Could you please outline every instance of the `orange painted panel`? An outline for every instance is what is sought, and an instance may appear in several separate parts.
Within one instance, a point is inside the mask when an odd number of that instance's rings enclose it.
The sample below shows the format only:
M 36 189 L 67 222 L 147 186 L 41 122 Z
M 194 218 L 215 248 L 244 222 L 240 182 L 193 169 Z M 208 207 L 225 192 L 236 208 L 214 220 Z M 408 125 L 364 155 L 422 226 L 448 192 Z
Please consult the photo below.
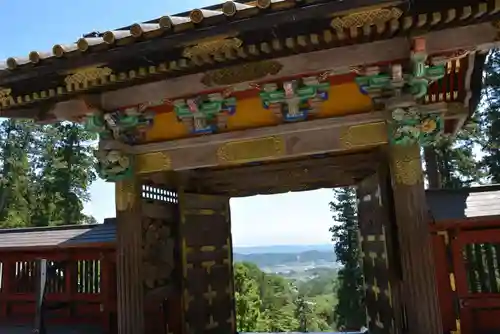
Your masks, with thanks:
M 369 97 L 360 93 L 357 85 L 353 82 L 340 84 L 331 86 L 328 100 L 323 103 L 319 112 L 314 118 L 326 118 L 368 112 L 372 110 L 372 103 Z M 249 96 L 245 93 L 245 97 L 238 98 L 236 113 L 228 119 L 227 127 L 227 131 L 232 131 L 276 125 L 278 124 L 272 112 L 263 108 L 260 98 L 257 96 Z M 187 137 L 191 136 L 182 123 L 178 121 L 172 107 L 168 105 L 152 108 L 158 113 L 155 118 L 153 127 L 146 134 L 147 142 L 164 141 Z

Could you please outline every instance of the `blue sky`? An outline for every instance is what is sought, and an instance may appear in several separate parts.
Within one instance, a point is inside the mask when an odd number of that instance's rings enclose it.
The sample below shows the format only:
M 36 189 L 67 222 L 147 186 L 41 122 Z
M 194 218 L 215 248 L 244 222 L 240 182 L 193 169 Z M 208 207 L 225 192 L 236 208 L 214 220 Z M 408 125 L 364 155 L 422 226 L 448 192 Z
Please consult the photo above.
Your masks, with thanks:
M 185 0 L 181 1 L 155 0 L 134 1 L 128 0 L 91 0 L 77 1 L 47 0 L 38 2 L 33 0 L 3 0 L 0 16 L 0 59 L 5 59 L 10 56 L 27 56 L 29 52 L 34 50 L 41 51 L 51 50 L 53 45 L 74 42 L 85 33 L 93 31 L 103 31 L 158 17 L 167 14 L 172 14 L 212 4 L 217 0 Z M 328 229 L 332 222 L 328 204 L 332 197 L 332 190 L 319 190 L 314 192 L 285 194 L 272 196 L 259 196 L 231 200 L 231 206 L 234 244 L 238 246 L 253 246 L 287 244 L 316 244 L 327 243 L 331 240 Z M 91 202 L 86 205 L 85 210 L 101 221 L 106 217 L 114 217 L 114 185 L 99 180 L 91 186 Z

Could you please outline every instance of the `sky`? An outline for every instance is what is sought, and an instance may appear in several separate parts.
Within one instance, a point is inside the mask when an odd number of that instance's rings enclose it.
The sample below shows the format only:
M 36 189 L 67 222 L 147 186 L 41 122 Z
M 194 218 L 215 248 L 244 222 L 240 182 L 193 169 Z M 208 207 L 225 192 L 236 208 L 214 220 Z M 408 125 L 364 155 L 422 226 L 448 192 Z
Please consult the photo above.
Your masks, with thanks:
M 0 15 L 0 59 L 5 59 L 11 56 L 27 56 L 30 51 L 50 51 L 54 44 L 62 44 L 74 42 L 84 34 L 93 31 L 104 31 L 159 17 L 213 4 L 218 0 L 142 0 L 88 0 L 80 1 L 46 0 L 42 1 L 26 0 L 3 0 Z M 301 244 L 305 245 L 329 243 L 331 237 L 328 229 L 332 223 L 331 215 L 328 204 L 332 197 L 332 190 L 319 190 L 314 192 L 290 193 L 272 196 L 257 196 L 239 199 L 231 199 L 231 206 L 233 241 L 236 246 L 256 246 Z M 94 216 L 98 221 L 115 216 L 114 197 L 114 184 L 99 180 L 91 186 L 91 201 L 85 205 L 85 212 Z

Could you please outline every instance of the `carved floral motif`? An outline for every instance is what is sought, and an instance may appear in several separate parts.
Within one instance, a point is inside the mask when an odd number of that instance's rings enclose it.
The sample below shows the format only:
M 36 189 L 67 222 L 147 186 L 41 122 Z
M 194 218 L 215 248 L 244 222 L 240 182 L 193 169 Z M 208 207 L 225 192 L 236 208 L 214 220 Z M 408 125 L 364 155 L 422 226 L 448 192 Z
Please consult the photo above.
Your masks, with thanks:
M 236 112 L 236 99 L 233 97 L 226 98 L 221 93 L 217 93 L 204 96 L 199 96 L 192 98 L 178 100 L 174 101 L 174 109 L 177 116 L 180 121 L 185 124 L 189 131 L 194 134 L 203 134 L 212 133 L 226 128 L 228 118 Z
M 392 110 L 391 117 L 393 117 L 389 121 L 389 138 L 393 144 L 402 145 L 408 145 L 414 143 L 418 143 L 423 146 L 431 145 L 444 129 L 444 122 L 441 113 L 429 113 L 425 114 L 420 111 L 417 105 L 412 106 L 404 107 L 398 107 Z
M 307 119 L 309 114 L 313 114 L 319 111 L 319 106 L 328 99 L 328 92 L 330 85 L 328 82 L 320 82 L 317 77 L 308 77 L 300 80 L 289 81 L 282 84 L 282 88 L 278 88 L 278 85 L 273 83 L 264 85 L 260 94 L 264 108 L 272 111 L 278 119 L 287 122 L 301 121 Z
M 129 108 L 125 110 L 108 113 L 93 114 L 86 117 L 85 125 L 88 130 L 93 132 L 98 133 L 101 145 L 95 154 L 98 160 L 97 170 L 102 179 L 113 182 L 125 179 L 133 175 L 133 156 L 123 151 L 115 145 L 107 145 L 107 143 L 114 141 L 131 145 L 140 142 L 147 128 L 152 125 L 154 114 L 147 112 L 141 111 L 137 108 Z

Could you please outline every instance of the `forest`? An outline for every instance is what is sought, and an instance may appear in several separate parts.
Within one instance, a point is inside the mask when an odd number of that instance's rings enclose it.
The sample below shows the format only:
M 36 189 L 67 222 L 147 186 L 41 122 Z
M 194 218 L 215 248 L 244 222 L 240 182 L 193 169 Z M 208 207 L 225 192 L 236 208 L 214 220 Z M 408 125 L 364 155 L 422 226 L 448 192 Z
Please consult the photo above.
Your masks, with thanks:
M 332 213 L 332 223 L 330 231 L 334 245 L 335 259 L 342 266 L 337 270 L 320 270 L 305 280 L 301 280 L 265 273 L 253 263 L 239 262 L 235 264 L 235 282 L 238 331 L 325 331 L 335 329 L 358 329 L 366 325 L 363 301 L 363 280 L 359 260 L 355 188 L 334 189 L 330 206 Z M 48 125 L 38 125 L 28 121 L 3 120 L 0 124 L 0 228 L 95 223 L 95 218 L 83 214 L 83 204 L 89 200 L 89 187 L 96 178 L 94 150 L 96 138 L 80 125 L 66 122 Z M 500 182 L 500 70 L 500 52 L 495 50 L 488 55 L 483 76 L 483 92 L 480 106 L 455 137 L 444 137 L 423 150 L 427 183 L 432 188 L 455 188 Z

